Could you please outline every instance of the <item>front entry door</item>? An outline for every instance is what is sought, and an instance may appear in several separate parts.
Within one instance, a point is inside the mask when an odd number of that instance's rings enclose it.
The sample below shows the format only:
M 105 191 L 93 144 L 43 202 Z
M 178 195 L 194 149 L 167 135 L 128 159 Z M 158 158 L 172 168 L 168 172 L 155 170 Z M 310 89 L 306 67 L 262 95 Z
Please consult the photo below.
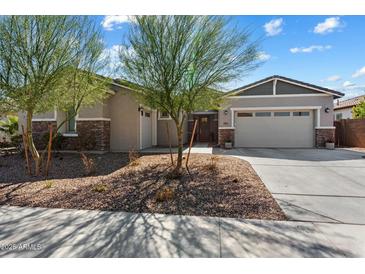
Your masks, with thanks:
M 209 142 L 209 134 L 210 130 L 209 125 L 209 121 L 208 116 L 201 116 L 199 119 L 199 142 Z

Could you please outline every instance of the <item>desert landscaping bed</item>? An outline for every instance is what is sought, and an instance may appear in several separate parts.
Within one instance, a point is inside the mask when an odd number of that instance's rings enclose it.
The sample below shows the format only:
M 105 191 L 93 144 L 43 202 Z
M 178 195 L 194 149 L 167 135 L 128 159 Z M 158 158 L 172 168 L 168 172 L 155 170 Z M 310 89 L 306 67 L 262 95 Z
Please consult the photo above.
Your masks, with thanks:
M 190 166 L 191 178 L 185 170 L 180 178 L 170 178 L 169 173 L 171 167 L 169 155 L 145 155 L 130 163 L 128 154 L 118 153 L 109 153 L 101 155 L 89 155 L 95 166 L 94 175 L 85 176 L 84 166 L 78 154 L 60 154 L 55 156 L 52 161 L 52 169 L 47 179 L 38 177 L 29 177 L 25 172 L 24 162 L 20 154 L 0 157 L 0 205 L 8 205 L 61 208 L 94 209 L 116 211 L 160 213 L 206 216 L 235 217 L 278 220 L 286 220 L 285 215 L 272 196 L 248 162 L 233 157 L 192 154 L 190 160 Z

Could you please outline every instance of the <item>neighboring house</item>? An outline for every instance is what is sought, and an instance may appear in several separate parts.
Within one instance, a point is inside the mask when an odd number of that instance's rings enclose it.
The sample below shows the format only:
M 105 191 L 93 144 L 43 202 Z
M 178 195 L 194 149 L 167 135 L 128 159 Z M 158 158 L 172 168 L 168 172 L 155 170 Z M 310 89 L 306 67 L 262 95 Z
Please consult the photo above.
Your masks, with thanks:
M 359 96 L 345 100 L 341 101 L 340 100 L 336 100 L 336 102 L 334 106 L 334 117 L 337 122 L 337 120 L 346 119 L 352 119 L 353 117 L 352 112 L 352 108 L 360 103 L 365 100 L 365 95 L 361 95 L 363 96 Z
M 272 76 L 227 93 L 226 100 L 219 111 L 202 111 L 193 113 L 189 116 L 185 126 L 184 142 L 186 143 L 192 132 L 194 121 L 198 120 L 195 142 L 207 142 L 213 145 L 217 144 L 224 146 L 224 142 L 231 141 L 235 147 L 306 147 L 323 146 L 326 140 L 334 138 L 333 115 L 333 100 L 344 96 L 340 92 L 279 76 Z M 170 132 L 170 141 L 173 146 L 177 145 L 176 129 L 174 123 L 166 113 L 156 111 L 140 105 L 133 95 L 133 90 L 116 80 L 111 87 L 112 95 L 103 102 L 92 107 L 82 109 L 75 120 L 62 127 L 60 131 L 64 135 L 63 149 L 76 149 L 82 147 L 89 150 L 114 151 L 127 151 L 132 149 L 139 150 L 154 146 L 169 146 L 167 127 Z M 57 111 L 35 116 L 33 120 L 33 128 L 35 135 L 41 135 L 47 132 L 48 123 L 55 125 L 59 124 L 67 114 Z

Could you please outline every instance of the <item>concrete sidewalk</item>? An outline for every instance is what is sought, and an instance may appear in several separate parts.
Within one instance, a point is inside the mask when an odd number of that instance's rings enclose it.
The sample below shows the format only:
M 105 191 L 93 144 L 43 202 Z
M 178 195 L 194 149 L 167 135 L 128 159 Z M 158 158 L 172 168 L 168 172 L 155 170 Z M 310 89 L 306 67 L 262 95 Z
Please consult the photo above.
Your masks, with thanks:
M 121 212 L 115 212 L 15 207 L 4 206 L 0 208 L 0 257 L 365 257 L 365 226 L 339 224 L 300 222 L 285 222 L 206 217 L 165 215 L 159 214 L 136 214 Z
M 191 149 L 191 153 L 193 153 L 212 154 L 213 150 L 213 147 L 209 147 L 207 143 L 195 143 Z M 166 154 L 170 153 L 170 149 L 167 147 L 150 147 L 152 148 L 148 148 L 141 150 L 141 153 L 148 154 Z M 183 151 L 184 154 L 187 154 L 189 150 L 189 146 L 184 146 Z M 177 153 L 177 147 L 172 147 L 171 149 L 172 153 Z

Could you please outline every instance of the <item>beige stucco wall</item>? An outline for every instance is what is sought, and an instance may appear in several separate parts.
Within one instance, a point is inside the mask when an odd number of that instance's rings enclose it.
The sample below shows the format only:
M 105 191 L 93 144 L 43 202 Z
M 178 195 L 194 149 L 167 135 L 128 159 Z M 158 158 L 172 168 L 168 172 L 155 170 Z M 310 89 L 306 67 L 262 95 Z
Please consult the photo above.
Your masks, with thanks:
M 108 103 L 109 111 L 109 115 L 111 119 L 111 136 L 110 145 L 111 151 L 128 151 L 132 149 L 138 150 L 140 145 L 139 134 L 140 121 L 139 117 L 140 113 L 138 110 L 139 105 L 133 96 L 131 91 L 121 88 L 110 99 Z
M 167 135 L 167 129 L 166 124 L 168 124 L 170 135 L 171 141 L 171 145 L 173 146 L 177 146 L 178 142 L 177 137 L 177 132 L 175 122 L 171 119 L 167 120 L 158 120 L 157 123 L 157 145 L 160 146 L 169 146 L 169 143 Z M 183 126 L 184 130 L 183 137 L 183 142 L 187 144 L 188 128 L 188 123 L 186 118 Z
M 81 118 L 110 118 L 110 113 L 108 105 L 110 101 L 111 97 L 109 97 L 103 101 L 91 106 L 87 106 L 80 109 L 78 117 Z
M 236 99 L 232 98 L 227 100 L 222 106 L 222 108 L 219 112 L 219 127 L 231 127 L 231 108 L 234 107 L 289 107 L 293 106 L 293 110 L 295 110 L 295 106 L 321 106 L 320 115 L 320 126 L 333 126 L 333 96 L 327 95 L 329 96 L 317 96 L 295 97 L 283 97 L 273 98 L 275 97 L 267 98 L 251 98 L 247 97 Z M 330 109 L 329 113 L 325 112 L 326 107 Z M 224 110 L 228 110 L 228 114 L 224 114 Z
M 49 111 L 51 112 L 41 113 L 35 114 L 33 115 L 33 119 L 53 119 L 57 118 L 55 116 L 55 112 L 53 111 Z
M 342 109 L 334 110 L 334 117 L 336 117 L 336 114 L 341 113 L 342 113 L 342 119 L 352 119 L 352 108 L 346 108 Z

